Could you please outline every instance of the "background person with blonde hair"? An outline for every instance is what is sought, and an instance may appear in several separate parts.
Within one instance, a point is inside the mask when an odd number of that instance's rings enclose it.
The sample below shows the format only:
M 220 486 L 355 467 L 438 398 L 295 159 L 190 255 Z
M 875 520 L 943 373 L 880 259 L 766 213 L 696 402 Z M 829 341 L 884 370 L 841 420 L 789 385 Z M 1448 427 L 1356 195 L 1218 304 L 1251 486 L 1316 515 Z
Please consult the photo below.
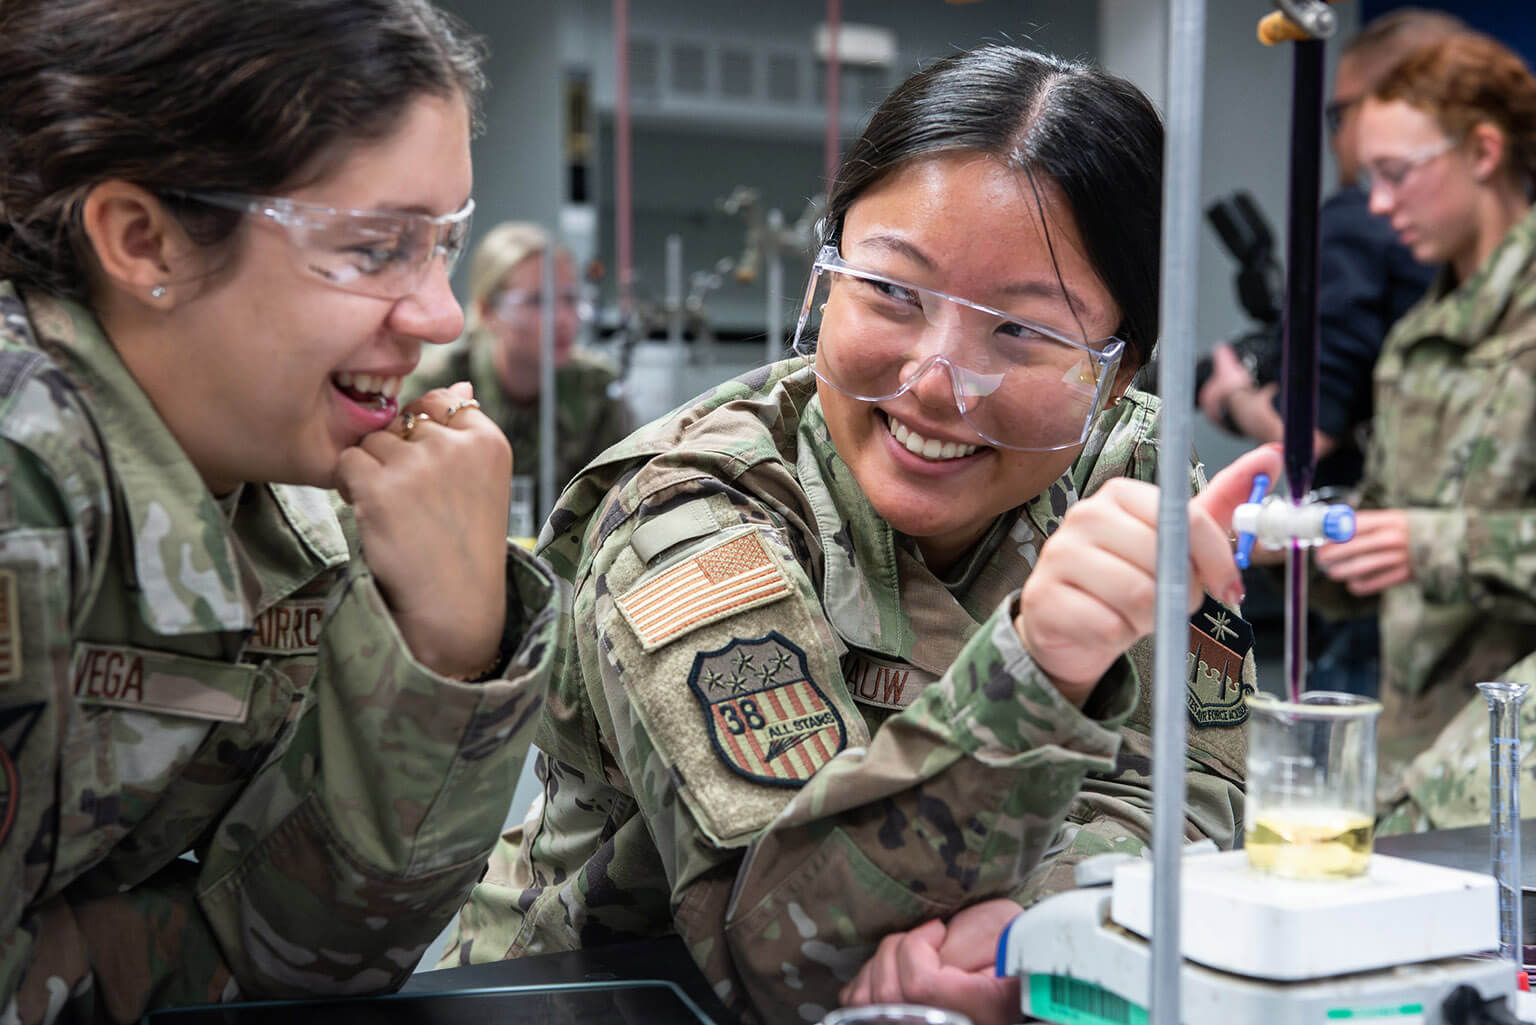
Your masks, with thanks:
M 552 250 L 548 232 L 530 222 L 503 222 L 490 231 L 476 248 L 471 261 L 466 337 L 463 343 L 428 357 L 407 384 L 407 394 L 416 394 L 464 380 L 470 381 L 481 408 L 506 434 L 512 446 L 518 478 L 539 482 L 542 461 L 539 412 L 541 335 L 543 312 L 543 257 Z M 580 293 L 569 252 L 555 248 L 555 387 L 556 391 L 555 486 L 558 491 L 603 450 L 626 436 L 636 426 L 624 399 L 609 392 L 617 377 L 607 363 L 576 346 L 581 326 L 589 317 L 588 306 Z

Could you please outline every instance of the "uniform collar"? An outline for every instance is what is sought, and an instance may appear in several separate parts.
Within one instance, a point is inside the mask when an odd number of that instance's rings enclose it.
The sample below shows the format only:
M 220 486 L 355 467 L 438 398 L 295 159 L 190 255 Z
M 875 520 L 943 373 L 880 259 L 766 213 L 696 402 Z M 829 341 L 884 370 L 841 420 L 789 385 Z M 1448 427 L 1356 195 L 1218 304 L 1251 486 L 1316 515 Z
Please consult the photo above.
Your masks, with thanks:
M 539 402 L 537 398 L 526 404 L 515 403 L 501 386 L 499 374 L 494 363 L 494 338 L 478 330 L 468 341 L 468 377 L 474 388 L 475 397 L 481 404 L 481 410 L 501 425 L 532 417 L 536 423 L 539 414 Z M 581 413 L 574 399 L 578 386 L 573 380 L 577 374 L 574 353 L 573 359 L 555 370 L 556 418 L 557 435 L 563 436 L 570 431 L 580 431 L 591 426 L 580 422 Z M 529 373 L 537 374 L 540 368 L 530 364 Z
M 516 408 L 502 386 L 494 362 L 492 337 L 480 330 L 469 335 L 466 356 L 468 371 L 467 376 L 473 387 L 476 400 L 480 403 L 482 412 L 498 424 L 509 424 L 516 415 Z
M 797 475 L 817 520 L 824 555 L 823 606 L 834 628 L 850 645 L 942 674 L 954 662 L 967 639 L 1007 595 L 1021 586 L 1036 558 L 1041 542 L 1057 521 L 1075 492 L 1067 475 L 1017 512 L 1002 515 L 949 575 L 948 586 L 924 564 L 912 543 L 900 538 L 874 510 L 834 448 L 817 398 L 807 405 L 798 432 Z
M 131 579 L 141 617 L 152 630 L 165 636 L 250 629 L 256 611 L 347 557 L 346 540 L 324 493 L 312 488 L 264 485 L 244 489 L 234 518 L 243 525 L 256 509 L 267 509 L 282 525 L 270 524 L 266 539 L 276 546 L 245 554 L 244 564 L 256 573 L 242 577 L 240 555 L 223 511 L 105 335 L 93 314 L 79 304 L 30 293 L 25 302 L 40 345 L 67 367 L 69 375 L 85 395 L 97 425 L 116 492 L 127 515 L 131 537 L 119 539 L 131 555 Z M 284 546 L 300 561 L 282 557 Z
M 1440 269 L 1428 293 L 1436 298 L 1420 317 L 1408 317 L 1415 325 L 1415 334 L 1430 335 L 1471 346 L 1494 334 L 1522 285 L 1529 277 L 1536 250 L 1536 205 L 1507 232 L 1496 248 L 1473 275 L 1459 284 L 1455 283 L 1449 265 Z

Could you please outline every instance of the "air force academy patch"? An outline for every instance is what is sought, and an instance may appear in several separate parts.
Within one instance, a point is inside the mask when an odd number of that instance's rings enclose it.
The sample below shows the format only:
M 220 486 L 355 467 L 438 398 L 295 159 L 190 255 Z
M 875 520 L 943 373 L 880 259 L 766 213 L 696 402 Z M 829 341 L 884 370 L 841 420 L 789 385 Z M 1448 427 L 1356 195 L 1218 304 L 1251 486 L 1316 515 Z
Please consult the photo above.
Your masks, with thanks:
M 759 783 L 798 788 L 847 744 L 847 731 L 841 715 L 810 676 L 804 651 L 774 630 L 757 639 L 735 639 L 720 649 L 696 654 L 688 682 L 702 704 L 711 739 L 721 760 L 738 774 Z
M 1246 622 L 1207 594 L 1202 605 L 1190 619 L 1189 648 L 1187 659 L 1187 705 L 1190 716 L 1197 725 L 1206 726 L 1236 725 L 1246 721 L 1248 713 L 1243 686 L 1243 664 L 1253 645 L 1252 627 Z

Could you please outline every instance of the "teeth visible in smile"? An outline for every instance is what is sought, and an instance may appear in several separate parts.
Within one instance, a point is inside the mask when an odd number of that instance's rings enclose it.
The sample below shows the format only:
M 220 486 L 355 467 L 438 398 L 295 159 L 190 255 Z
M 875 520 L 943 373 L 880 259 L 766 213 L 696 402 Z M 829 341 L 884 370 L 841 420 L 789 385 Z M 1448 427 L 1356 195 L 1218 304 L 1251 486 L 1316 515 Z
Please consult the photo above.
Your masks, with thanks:
M 334 379 L 339 386 L 364 393 L 380 395 L 392 399 L 398 396 L 404 380 L 402 376 L 387 376 L 368 374 L 356 374 L 348 372 L 334 374 Z
M 978 451 L 979 445 L 952 442 L 941 442 L 935 439 L 926 439 L 887 414 L 884 418 L 888 429 L 895 439 L 909 451 L 925 459 L 938 461 L 965 457 Z

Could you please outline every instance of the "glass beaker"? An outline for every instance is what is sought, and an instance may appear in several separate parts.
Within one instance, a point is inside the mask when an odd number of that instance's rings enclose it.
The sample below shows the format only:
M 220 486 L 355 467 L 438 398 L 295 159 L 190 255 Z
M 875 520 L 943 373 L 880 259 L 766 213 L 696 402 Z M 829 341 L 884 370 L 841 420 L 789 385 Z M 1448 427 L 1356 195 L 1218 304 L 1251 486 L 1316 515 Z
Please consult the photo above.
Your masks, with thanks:
M 872 1004 L 868 1005 L 839 1008 L 828 1013 L 819 1025 L 971 1025 L 970 1018 L 960 1013 L 921 1005 L 903 1004 Z
M 1256 869 L 1291 878 L 1349 877 L 1366 871 L 1374 839 L 1377 720 L 1382 707 L 1377 701 L 1347 693 L 1312 690 L 1293 703 L 1266 695 L 1249 695 L 1250 725 L 1245 812 L 1245 846 L 1250 864 Z
M 508 538 L 532 551 L 538 532 L 535 507 L 535 482 L 533 477 L 524 475 L 514 475 L 511 479 L 508 525 Z

